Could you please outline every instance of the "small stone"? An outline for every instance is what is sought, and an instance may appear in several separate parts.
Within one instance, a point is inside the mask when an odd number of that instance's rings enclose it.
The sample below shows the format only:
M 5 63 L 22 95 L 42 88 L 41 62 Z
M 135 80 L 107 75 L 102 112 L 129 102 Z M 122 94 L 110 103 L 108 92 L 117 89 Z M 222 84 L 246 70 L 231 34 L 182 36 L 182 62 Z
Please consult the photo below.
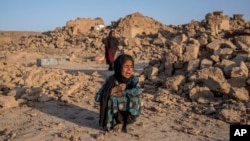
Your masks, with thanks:
M 203 97 L 199 97 L 198 99 L 198 103 L 205 104 L 207 104 L 211 101 Z
M 193 135 L 197 135 L 201 132 L 199 130 L 192 128 L 188 130 L 188 133 Z
M 207 108 L 204 113 L 206 115 L 210 115 L 216 113 L 216 109 L 212 106 L 208 108 Z
M 105 137 L 103 133 L 99 134 L 96 136 L 96 141 L 104 141 Z
M 11 135 L 10 136 L 12 139 L 16 137 L 17 133 L 16 135 L 16 132 L 11 132 Z

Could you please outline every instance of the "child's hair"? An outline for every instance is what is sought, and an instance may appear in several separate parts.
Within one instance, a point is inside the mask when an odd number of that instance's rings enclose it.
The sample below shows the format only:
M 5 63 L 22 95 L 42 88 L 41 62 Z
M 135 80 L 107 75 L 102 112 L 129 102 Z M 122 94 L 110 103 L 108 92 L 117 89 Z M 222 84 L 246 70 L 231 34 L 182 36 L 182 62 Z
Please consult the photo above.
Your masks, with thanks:
M 120 55 L 116 58 L 116 59 L 114 63 L 114 67 L 123 67 L 121 66 L 128 60 L 132 61 L 133 67 L 134 65 L 134 60 L 132 56 L 127 54 L 122 54 Z M 121 68 L 120 69 L 121 72 Z
M 132 56 L 127 54 L 122 54 L 120 55 L 116 58 L 116 59 L 114 63 L 114 73 L 116 74 L 114 74 L 117 79 L 122 78 L 123 78 L 122 73 L 121 75 L 122 69 L 122 67 L 125 62 L 129 60 L 132 61 L 133 68 L 134 66 L 134 60 Z

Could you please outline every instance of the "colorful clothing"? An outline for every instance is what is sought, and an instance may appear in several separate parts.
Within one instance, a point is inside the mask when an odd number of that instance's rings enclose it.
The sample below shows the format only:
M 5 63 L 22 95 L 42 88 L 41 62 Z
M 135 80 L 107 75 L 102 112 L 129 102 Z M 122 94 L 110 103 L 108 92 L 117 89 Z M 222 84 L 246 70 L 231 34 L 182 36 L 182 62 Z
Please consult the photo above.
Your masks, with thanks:
M 104 43 L 105 45 L 105 53 L 106 63 L 109 64 L 114 62 L 115 58 L 116 50 L 117 52 L 118 48 L 119 42 L 117 38 L 109 36 L 109 37 L 106 38 L 106 42 Z
M 101 125 L 104 129 L 109 130 L 113 128 L 117 123 L 118 122 L 116 118 L 114 117 L 119 113 L 117 112 L 127 111 L 129 115 L 130 115 L 136 118 L 140 115 L 141 109 L 140 104 L 141 106 L 141 101 L 139 97 L 142 91 L 139 82 L 138 78 L 132 75 L 128 81 L 126 89 L 123 91 L 122 96 L 118 97 L 112 96 L 111 93 L 107 99 L 107 104 L 100 103 L 100 109 L 104 107 L 101 106 L 105 106 L 105 110 L 104 114 L 106 115 L 101 115 L 101 109 L 100 112 L 100 121 L 104 119 L 104 122 L 100 122 L 100 127 Z M 99 90 L 95 97 L 95 101 L 100 102 L 104 93 L 105 92 L 103 92 L 107 83 L 111 83 L 110 81 L 112 76 L 107 79 L 103 85 Z M 115 82 L 114 81 L 114 86 L 115 86 L 119 85 L 117 80 L 113 79 Z

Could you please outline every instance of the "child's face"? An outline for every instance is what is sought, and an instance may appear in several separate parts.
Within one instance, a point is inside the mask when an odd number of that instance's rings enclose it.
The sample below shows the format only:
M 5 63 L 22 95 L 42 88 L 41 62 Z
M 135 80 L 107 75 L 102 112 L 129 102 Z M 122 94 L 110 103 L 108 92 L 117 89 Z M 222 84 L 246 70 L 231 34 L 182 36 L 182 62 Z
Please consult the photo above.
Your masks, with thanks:
M 133 64 L 131 60 L 128 60 L 123 64 L 122 69 L 122 73 L 121 71 L 122 76 L 126 78 L 131 78 L 129 77 L 133 74 L 133 70 L 134 70 Z

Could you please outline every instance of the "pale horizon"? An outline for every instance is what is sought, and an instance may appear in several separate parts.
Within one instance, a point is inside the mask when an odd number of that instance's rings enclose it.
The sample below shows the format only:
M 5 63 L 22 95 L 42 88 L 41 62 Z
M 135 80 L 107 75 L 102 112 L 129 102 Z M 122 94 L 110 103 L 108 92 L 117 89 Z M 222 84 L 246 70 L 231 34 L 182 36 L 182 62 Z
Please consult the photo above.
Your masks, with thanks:
M 87 1 L 76 0 L 72 1 L 66 0 L 55 0 L 51 1 L 47 0 L 40 1 L 28 0 L 18 1 L 20 0 L 2 0 L 0 7 L 0 31 L 36 31 L 40 32 L 53 30 L 57 27 L 61 27 L 65 26 L 67 21 L 79 18 L 91 18 L 93 19 L 99 17 L 103 19 L 106 25 L 110 25 L 112 21 L 116 21 L 129 15 L 138 12 L 145 16 L 150 17 L 166 25 L 179 25 L 188 23 L 194 20 L 199 22 L 205 18 L 206 14 L 216 11 L 223 11 L 224 15 L 231 17 L 235 14 L 244 14 L 243 18 L 248 21 L 250 20 L 250 2 L 243 0 L 238 0 L 237 2 L 234 0 L 219 0 L 202 1 L 188 0 L 190 1 L 177 0 L 173 1 L 165 0 L 152 1 L 152 0 L 137 1 L 121 0 L 122 1 L 108 0 L 104 1 L 98 0 L 93 1 L 85 0 Z

